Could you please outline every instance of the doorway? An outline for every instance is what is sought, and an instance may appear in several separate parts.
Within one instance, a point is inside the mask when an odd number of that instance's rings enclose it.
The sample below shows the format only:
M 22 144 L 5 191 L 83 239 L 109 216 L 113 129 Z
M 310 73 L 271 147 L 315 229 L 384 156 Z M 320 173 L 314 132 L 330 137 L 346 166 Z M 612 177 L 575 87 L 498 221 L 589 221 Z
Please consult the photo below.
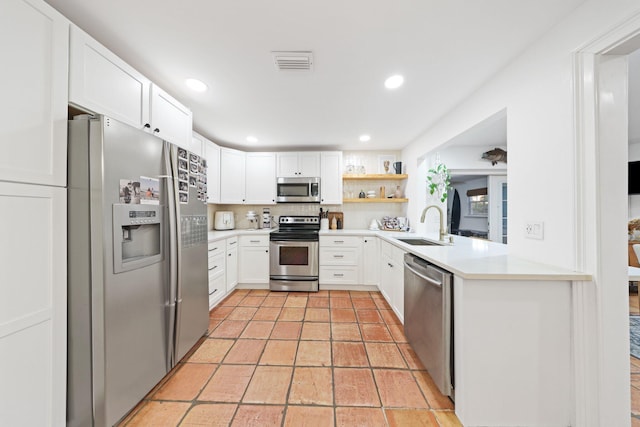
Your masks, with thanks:
M 580 391 L 576 407 L 576 425 L 629 425 L 631 412 L 629 334 L 629 303 L 627 263 L 627 226 L 628 218 L 627 165 L 629 153 L 628 55 L 640 48 L 640 16 L 636 16 L 579 51 L 575 54 L 576 132 L 577 206 L 576 239 L 577 269 L 592 272 L 594 283 L 574 287 L 573 295 L 575 324 L 574 331 L 574 345 L 576 357 L 575 389 Z

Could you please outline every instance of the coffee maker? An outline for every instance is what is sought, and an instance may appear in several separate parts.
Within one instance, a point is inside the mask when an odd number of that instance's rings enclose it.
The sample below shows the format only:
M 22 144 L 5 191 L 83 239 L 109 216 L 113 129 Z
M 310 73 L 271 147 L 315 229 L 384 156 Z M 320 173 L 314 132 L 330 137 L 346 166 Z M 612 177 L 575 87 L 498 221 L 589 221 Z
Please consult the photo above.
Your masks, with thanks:
M 271 228 L 271 220 L 270 209 L 268 208 L 263 208 L 262 219 L 262 227 L 263 229 L 267 229 Z

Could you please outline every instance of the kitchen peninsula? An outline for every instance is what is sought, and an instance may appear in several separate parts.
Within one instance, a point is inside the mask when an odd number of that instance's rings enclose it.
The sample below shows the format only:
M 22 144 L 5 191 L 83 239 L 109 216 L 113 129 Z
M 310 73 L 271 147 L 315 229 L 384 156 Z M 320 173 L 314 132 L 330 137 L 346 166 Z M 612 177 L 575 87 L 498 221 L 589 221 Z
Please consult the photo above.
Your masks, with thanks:
M 437 235 L 348 229 L 321 231 L 319 237 L 358 237 L 378 242 L 376 271 L 381 292 L 402 320 L 403 289 L 383 290 L 380 282 L 384 276 L 381 270 L 387 260 L 385 252 L 387 246 L 402 253 L 408 252 L 453 273 L 455 405 L 456 414 L 464 425 L 571 425 L 573 366 L 571 339 L 571 295 L 573 286 L 580 286 L 591 281 L 590 275 L 536 263 L 510 255 L 507 246 L 480 239 L 453 236 L 453 244 L 420 246 L 403 243 L 399 238 L 423 238 L 437 243 Z M 256 231 L 235 230 L 209 233 L 210 242 L 236 235 L 250 235 Z M 402 278 L 402 266 L 395 263 L 393 274 Z M 332 289 L 330 285 L 323 286 L 321 281 L 321 288 Z M 254 287 L 259 285 L 245 285 L 241 287 Z

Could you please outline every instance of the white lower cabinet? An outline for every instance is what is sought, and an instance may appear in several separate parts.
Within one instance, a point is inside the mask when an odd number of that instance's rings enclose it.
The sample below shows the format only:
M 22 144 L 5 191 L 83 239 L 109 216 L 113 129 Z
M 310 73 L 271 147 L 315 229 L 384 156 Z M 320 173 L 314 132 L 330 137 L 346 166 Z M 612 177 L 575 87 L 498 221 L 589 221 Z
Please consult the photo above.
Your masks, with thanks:
M 248 283 L 253 284 L 269 284 L 269 234 L 261 234 L 259 235 L 246 235 L 240 236 L 239 243 L 239 265 L 238 282 L 242 284 Z
M 387 242 L 381 241 L 381 258 L 380 284 L 379 289 L 400 320 L 404 324 L 404 264 L 403 266 L 404 251 Z
M 208 274 L 209 296 L 209 307 L 212 308 L 226 293 L 225 257 L 226 251 L 226 243 L 225 239 L 213 242 L 209 242 L 208 247 Z
M 0 224 L 0 267 L 1 277 L 0 284 L 4 297 L 0 301 L 0 354 L 3 362 L 0 366 L 0 424 L 4 426 L 60 426 L 65 424 L 67 312 L 66 188 L 0 182 L 0 210 L 2 217 Z
M 319 285 L 362 285 L 361 277 L 362 239 L 360 236 L 320 236 L 319 275 Z
M 227 293 L 234 289 L 238 282 L 238 237 L 233 237 L 226 239 L 226 263 L 225 267 L 226 271 L 226 293 Z
M 375 236 L 366 236 L 362 238 L 362 283 L 365 285 L 371 285 L 378 286 L 380 282 L 380 275 L 379 271 L 380 265 L 379 238 Z

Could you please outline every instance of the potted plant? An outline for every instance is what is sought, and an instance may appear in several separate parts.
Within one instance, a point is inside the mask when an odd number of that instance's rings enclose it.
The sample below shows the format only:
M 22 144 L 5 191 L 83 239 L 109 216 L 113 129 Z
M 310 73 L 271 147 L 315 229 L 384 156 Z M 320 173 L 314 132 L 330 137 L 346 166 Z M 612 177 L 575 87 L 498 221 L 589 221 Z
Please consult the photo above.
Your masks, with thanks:
M 435 167 L 428 169 L 427 180 L 430 194 L 432 195 L 437 192 L 437 194 L 441 202 L 445 202 L 448 196 L 448 191 L 450 188 L 450 174 L 447 168 L 443 163 L 439 163 Z

